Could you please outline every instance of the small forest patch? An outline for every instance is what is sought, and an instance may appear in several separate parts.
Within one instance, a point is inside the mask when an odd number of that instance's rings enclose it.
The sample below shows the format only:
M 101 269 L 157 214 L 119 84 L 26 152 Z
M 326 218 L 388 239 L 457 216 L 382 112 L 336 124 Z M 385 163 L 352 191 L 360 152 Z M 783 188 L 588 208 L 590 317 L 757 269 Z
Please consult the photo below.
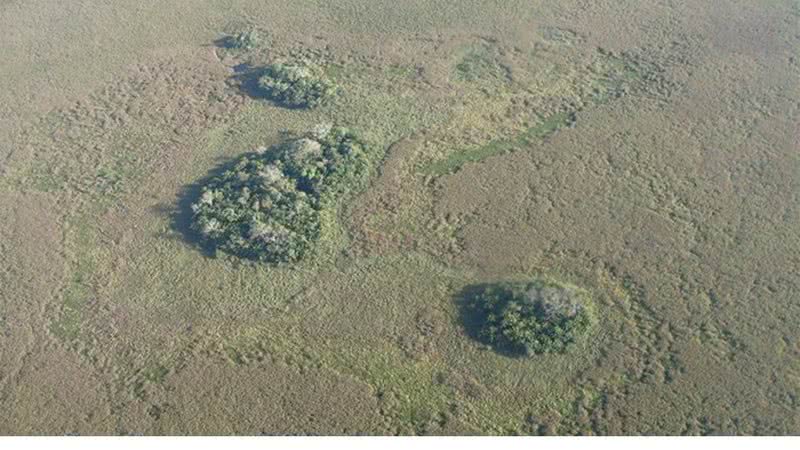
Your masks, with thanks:
M 314 108 L 326 102 L 336 93 L 336 85 L 324 75 L 322 69 L 317 66 L 309 64 L 291 64 L 275 63 L 267 66 L 258 80 L 258 87 L 266 97 L 286 107 L 293 108 Z
M 324 208 L 335 207 L 336 200 L 359 185 L 367 176 L 369 166 L 364 144 L 350 131 L 344 128 L 322 126 L 298 139 L 293 139 L 265 150 L 245 155 L 220 175 L 211 179 L 202 189 L 200 197 L 192 206 L 192 228 L 213 248 L 244 258 L 271 263 L 285 263 L 298 262 L 313 246 L 320 237 L 320 213 Z
M 533 356 L 539 354 L 564 353 L 586 335 L 595 321 L 588 295 L 578 288 L 550 281 L 536 280 L 526 283 L 499 283 L 471 286 L 464 290 L 462 297 L 462 309 L 465 325 L 475 338 L 502 353 L 514 356 Z
M 220 44 L 225 48 L 237 50 L 252 50 L 262 45 L 264 40 L 261 33 L 257 30 L 251 28 L 250 30 L 244 31 L 231 35 L 227 36 L 220 41 Z

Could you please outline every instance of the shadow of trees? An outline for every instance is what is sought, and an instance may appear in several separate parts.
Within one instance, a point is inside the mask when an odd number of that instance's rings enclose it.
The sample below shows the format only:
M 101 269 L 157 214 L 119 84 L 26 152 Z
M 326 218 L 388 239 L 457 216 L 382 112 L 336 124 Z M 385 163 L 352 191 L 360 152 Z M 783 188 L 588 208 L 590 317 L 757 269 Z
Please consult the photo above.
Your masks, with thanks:
M 247 62 L 242 62 L 232 67 L 234 74 L 229 80 L 229 84 L 237 88 L 244 94 L 253 99 L 266 99 L 258 85 L 258 80 L 264 72 L 264 68 L 253 65 Z M 235 50 L 236 46 L 236 40 L 235 36 L 224 36 L 213 41 L 213 45 L 219 49 L 226 50 Z
M 234 73 L 229 80 L 230 85 L 236 88 L 245 95 L 251 99 L 267 101 L 274 105 L 286 110 L 304 110 L 308 107 L 301 105 L 293 105 L 278 101 L 269 97 L 259 85 L 259 79 L 265 74 L 266 68 L 262 66 L 254 66 L 248 63 L 241 63 L 233 66 Z
M 263 91 L 259 86 L 259 78 L 264 74 L 264 68 L 260 67 L 256 67 L 246 63 L 242 63 L 233 67 L 234 73 L 231 79 L 232 82 L 242 93 L 251 98 L 261 100 L 268 100 Z
M 490 283 L 480 283 L 465 286 L 455 294 L 454 299 L 457 308 L 459 321 L 466 335 L 473 340 L 490 348 L 495 352 L 503 356 L 515 358 L 521 358 L 526 356 L 525 350 L 502 341 L 497 342 L 493 342 L 482 332 L 488 325 L 488 318 L 482 303 L 482 296 L 490 287 L 496 287 L 496 284 Z
M 183 186 L 179 192 L 177 202 L 169 213 L 171 230 L 181 236 L 184 241 L 207 257 L 217 257 L 217 249 L 213 242 L 207 240 L 196 230 L 192 226 L 194 215 L 192 205 L 198 201 L 202 193 L 203 187 L 229 170 L 233 169 L 241 158 L 255 155 L 255 152 L 249 152 L 238 157 L 224 161 L 207 172 L 205 176 L 194 182 Z

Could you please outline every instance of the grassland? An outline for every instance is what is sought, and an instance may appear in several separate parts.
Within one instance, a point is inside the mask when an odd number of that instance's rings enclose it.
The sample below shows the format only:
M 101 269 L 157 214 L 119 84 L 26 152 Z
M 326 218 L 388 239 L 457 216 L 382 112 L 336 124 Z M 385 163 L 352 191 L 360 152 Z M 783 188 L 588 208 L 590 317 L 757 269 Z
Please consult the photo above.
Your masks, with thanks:
M 800 77 L 797 2 L 605 2 L 473 1 L 195 2 L 79 3 L 65 9 L 51 0 L 0 3 L 0 22 L 10 42 L 0 52 L 0 185 L 0 389 L 0 434 L 797 434 L 800 430 L 800 337 L 795 321 L 800 313 L 800 216 L 798 140 Z M 205 178 L 239 156 L 320 123 L 347 125 L 378 151 L 368 185 L 323 214 L 315 257 L 281 268 L 203 252 L 190 235 L 190 215 Z M 533 278 L 550 279 L 585 289 L 596 305 L 595 335 L 567 353 L 516 359 L 473 340 L 458 293 L 477 283 L 524 282 Z M 250 87 L 259 67 L 295 58 L 313 62 L 340 87 L 334 98 L 313 110 L 286 109 L 260 98 Z M 238 48 L 223 45 L 227 36 L 257 29 L 258 41 Z

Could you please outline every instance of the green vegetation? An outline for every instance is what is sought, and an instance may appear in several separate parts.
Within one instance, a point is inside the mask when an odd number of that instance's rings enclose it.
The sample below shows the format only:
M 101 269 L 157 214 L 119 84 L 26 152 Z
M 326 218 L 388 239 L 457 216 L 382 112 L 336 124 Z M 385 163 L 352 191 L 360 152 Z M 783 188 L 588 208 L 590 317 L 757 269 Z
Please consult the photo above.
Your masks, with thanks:
M 455 67 L 455 75 L 457 80 L 464 81 L 476 81 L 482 79 L 506 79 L 508 74 L 505 68 L 499 64 L 497 60 L 483 52 L 471 52 L 462 58 Z
M 288 64 L 276 63 L 267 66 L 258 81 L 258 86 L 263 92 L 265 96 L 287 107 L 302 108 L 313 108 L 322 104 L 336 93 L 336 85 L 324 76 L 323 72 L 318 66 L 307 64 Z
M 480 286 L 470 297 L 468 306 L 477 317 L 479 325 L 479 338 L 501 351 L 528 356 L 549 353 L 563 353 L 586 334 L 594 319 L 585 295 L 578 289 L 560 284 L 536 280 L 530 283 L 503 283 Z
M 72 270 L 72 275 L 66 284 L 62 296 L 62 303 L 57 316 L 50 324 L 50 330 L 52 334 L 71 346 L 75 346 L 81 338 L 85 338 L 86 330 L 82 328 L 93 293 L 92 286 L 92 278 L 95 268 L 95 259 L 91 251 L 83 250 L 91 248 L 97 238 L 97 230 L 87 224 L 83 218 L 75 218 L 70 224 L 70 238 L 81 244 L 81 251 L 75 253 Z M 80 346 L 87 350 L 86 344 Z
M 337 198 L 359 184 L 367 174 L 368 165 L 363 145 L 348 129 L 320 126 L 302 138 L 286 142 L 268 150 L 244 156 L 230 168 L 204 186 L 199 200 L 192 205 L 194 229 L 215 248 L 241 257 L 273 263 L 295 262 L 301 259 L 320 237 L 320 209 L 332 206 Z
M 532 143 L 535 139 L 542 139 L 547 137 L 564 127 L 571 126 L 575 121 L 575 113 L 561 112 L 545 118 L 539 123 L 510 138 L 493 140 L 485 145 L 473 147 L 459 152 L 449 154 L 447 158 L 432 163 L 423 168 L 423 173 L 438 176 L 454 172 L 461 168 L 465 163 L 478 162 L 492 156 L 502 154 Z
M 530 119 L 537 122 L 530 126 L 526 124 L 514 129 L 513 134 L 505 134 L 482 145 L 472 146 L 448 152 L 445 158 L 433 161 L 422 168 L 421 172 L 428 175 L 441 176 L 455 172 L 467 163 L 480 162 L 489 157 L 520 149 L 575 124 L 576 114 L 592 106 L 605 104 L 633 92 L 648 92 L 656 96 L 669 93 L 670 87 L 659 73 L 659 69 L 637 55 L 624 53 L 619 55 L 600 48 L 592 62 L 582 71 L 569 72 L 559 69 L 564 62 L 537 53 L 537 62 L 543 66 L 552 65 L 544 73 L 551 72 L 555 74 L 549 82 L 536 86 L 540 99 L 526 100 L 527 109 L 548 97 L 561 97 L 561 105 L 554 109 L 548 109 L 547 102 L 539 103 L 542 109 L 551 112 L 545 113 L 538 112 Z M 469 50 L 454 67 L 455 79 L 462 81 L 494 81 L 511 77 L 508 68 L 502 64 L 496 51 L 484 45 Z M 577 33 L 565 29 L 549 28 L 544 31 L 545 37 L 548 41 L 571 45 L 582 40 Z M 520 111 L 509 109 L 506 113 L 511 117 L 519 116 Z M 497 88 L 490 92 L 499 92 Z M 524 80 L 522 74 L 519 79 Z
M 795 204 L 797 159 L 791 147 L 800 86 L 785 82 L 799 69 L 788 2 L 731 2 L 723 21 L 740 25 L 735 35 L 720 26 L 719 11 L 690 0 L 672 6 L 641 4 L 627 18 L 613 1 L 540 6 L 495 0 L 444 5 L 434 2 L 205 2 L 198 8 L 148 8 L 145 15 L 134 3 L 63 12 L 45 0 L 33 8 L 15 7 L 4 24 L 12 43 L 4 60 L 0 134 L 9 144 L 0 149 L 0 246 L 5 256 L 0 275 L 3 397 L 10 406 L 0 423 L 2 434 L 238 434 L 371 435 L 598 434 L 797 434 L 800 376 L 796 257 L 800 245 L 788 206 Z M 203 238 L 190 204 L 200 202 L 203 186 L 265 145 L 281 144 L 246 158 L 278 177 L 257 204 L 262 217 L 248 211 L 228 237 L 241 239 L 256 258 L 289 259 L 276 243 L 269 256 L 248 240 L 281 224 L 307 247 L 298 263 L 250 262 L 219 249 L 220 259 L 205 258 L 191 243 Z M 453 290 L 488 280 L 514 282 L 523 295 L 535 272 L 573 281 L 592 321 L 563 352 L 527 355 L 526 346 L 509 344 L 545 329 L 526 302 L 500 309 L 489 324 L 486 304 L 475 298 L 470 313 Z M 257 86 L 266 66 L 276 62 L 317 64 L 341 92 L 312 111 L 280 107 Z M 371 178 L 361 176 L 355 162 L 308 164 L 302 154 L 317 154 L 323 132 L 287 137 L 285 130 L 306 130 L 322 119 L 357 129 Z M 225 201 L 237 214 L 247 181 L 231 175 Z M 441 177 L 418 173 L 436 164 Z M 299 218 L 290 226 L 283 207 Z M 361 179 L 370 190 L 352 191 Z
M 238 50 L 251 50 L 258 47 L 262 42 L 263 40 L 260 33 L 256 30 L 251 30 L 247 31 L 244 31 L 228 37 L 224 40 L 225 47 Z
M 458 59 L 453 69 L 453 79 L 462 82 L 506 83 L 511 81 L 511 72 L 509 67 L 503 62 L 503 58 L 497 47 L 490 42 L 485 40 L 481 40 L 457 51 Z
M 601 67 L 596 69 L 598 77 L 592 81 L 588 101 L 593 104 L 603 104 L 623 96 L 632 88 L 643 81 L 647 76 L 654 79 L 650 81 L 656 81 L 657 77 L 652 72 L 652 68 L 644 67 L 641 62 L 632 57 L 616 56 L 601 50 L 600 53 L 604 56 L 605 62 Z
M 583 41 L 584 39 L 581 35 L 574 31 L 569 29 L 556 27 L 545 27 L 542 31 L 542 35 L 545 40 L 549 42 L 565 45 L 574 45 Z

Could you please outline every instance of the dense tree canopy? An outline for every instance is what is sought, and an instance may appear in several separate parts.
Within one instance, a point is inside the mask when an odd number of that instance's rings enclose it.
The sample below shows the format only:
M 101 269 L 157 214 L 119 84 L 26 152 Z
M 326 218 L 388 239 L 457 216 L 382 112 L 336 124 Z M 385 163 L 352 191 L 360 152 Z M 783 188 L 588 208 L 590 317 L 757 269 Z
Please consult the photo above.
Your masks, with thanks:
M 470 298 L 470 306 L 479 318 L 480 326 L 479 335 L 486 342 L 500 349 L 530 356 L 536 354 L 564 352 L 584 335 L 590 327 L 593 319 L 582 292 L 575 288 L 536 280 L 530 283 L 503 283 L 484 286 Z
M 332 206 L 333 201 L 363 180 L 368 168 L 363 145 L 351 132 L 343 128 L 321 127 L 304 137 L 286 142 L 259 153 L 246 154 L 230 168 L 208 182 L 203 188 L 200 197 L 193 205 L 193 227 L 205 240 L 216 248 L 242 257 L 274 263 L 296 262 L 302 258 L 320 237 L 320 209 Z
M 287 107 L 304 108 L 313 108 L 320 105 L 335 94 L 336 90 L 335 84 L 324 76 L 321 69 L 313 65 L 301 64 L 288 64 L 276 63 L 267 66 L 258 81 L 259 88 L 263 91 L 265 96 Z

